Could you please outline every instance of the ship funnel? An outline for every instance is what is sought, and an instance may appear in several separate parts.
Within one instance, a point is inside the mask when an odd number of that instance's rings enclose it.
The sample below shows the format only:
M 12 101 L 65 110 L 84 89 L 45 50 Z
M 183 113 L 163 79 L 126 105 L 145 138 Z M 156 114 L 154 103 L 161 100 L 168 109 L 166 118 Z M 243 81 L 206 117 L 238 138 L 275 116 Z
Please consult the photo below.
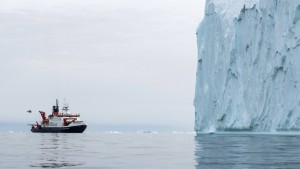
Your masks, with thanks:
M 56 99 L 56 104 L 57 105 L 53 106 L 53 113 L 58 113 L 59 112 L 58 99 Z

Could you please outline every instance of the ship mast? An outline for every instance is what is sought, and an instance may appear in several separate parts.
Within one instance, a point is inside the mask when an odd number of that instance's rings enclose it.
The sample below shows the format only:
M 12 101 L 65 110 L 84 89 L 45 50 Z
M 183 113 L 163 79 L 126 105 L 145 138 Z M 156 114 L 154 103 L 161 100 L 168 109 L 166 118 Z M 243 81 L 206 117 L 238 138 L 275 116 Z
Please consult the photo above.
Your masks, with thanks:
M 64 101 L 64 102 L 62 110 L 64 113 L 68 113 L 69 109 L 69 105 L 67 101 L 66 100 L 65 98 Z

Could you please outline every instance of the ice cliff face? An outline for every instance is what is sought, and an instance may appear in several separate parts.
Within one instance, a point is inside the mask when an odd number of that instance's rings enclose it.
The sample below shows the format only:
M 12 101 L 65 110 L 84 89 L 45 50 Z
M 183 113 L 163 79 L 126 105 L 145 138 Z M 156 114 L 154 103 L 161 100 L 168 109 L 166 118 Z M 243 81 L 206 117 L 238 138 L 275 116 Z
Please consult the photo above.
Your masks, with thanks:
M 198 62 L 195 97 L 194 103 L 195 109 L 195 130 L 201 132 L 219 130 L 241 130 L 264 131 L 287 130 L 300 130 L 300 0 L 207 0 L 206 5 L 205 17 L 197 30 L 198 52 Z

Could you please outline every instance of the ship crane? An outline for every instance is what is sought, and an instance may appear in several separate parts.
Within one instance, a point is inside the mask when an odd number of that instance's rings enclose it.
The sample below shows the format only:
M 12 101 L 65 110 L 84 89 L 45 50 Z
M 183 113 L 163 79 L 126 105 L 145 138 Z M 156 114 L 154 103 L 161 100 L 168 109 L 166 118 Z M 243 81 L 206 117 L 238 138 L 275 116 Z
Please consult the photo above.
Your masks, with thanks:
M 41 115 L 42 119 L 42 124 L 46 124 L 49 123 L 49 119 L 46 118 L 46 113 L 42 111 L 39 111 Z

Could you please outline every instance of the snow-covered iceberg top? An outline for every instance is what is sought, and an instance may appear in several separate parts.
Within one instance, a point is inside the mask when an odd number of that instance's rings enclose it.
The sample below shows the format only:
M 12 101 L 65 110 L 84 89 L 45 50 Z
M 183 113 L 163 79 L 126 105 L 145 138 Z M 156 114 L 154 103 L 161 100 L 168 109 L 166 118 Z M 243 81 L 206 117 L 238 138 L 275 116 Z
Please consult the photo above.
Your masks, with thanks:
M 220 15 L 229 22 L 233 21 L 234 18 L 238 17 L 241 11 L 244 7 L 247 8 L 252 8 L 254 5 L 259 4 L 259 0 L 207 0 L 206 5 L 207 6 L 206 9 L 213 6 L 214 8 L 214 12 L 218 13 Z M 207 10 L 207 12 L 212 12 L 208 10 Z

